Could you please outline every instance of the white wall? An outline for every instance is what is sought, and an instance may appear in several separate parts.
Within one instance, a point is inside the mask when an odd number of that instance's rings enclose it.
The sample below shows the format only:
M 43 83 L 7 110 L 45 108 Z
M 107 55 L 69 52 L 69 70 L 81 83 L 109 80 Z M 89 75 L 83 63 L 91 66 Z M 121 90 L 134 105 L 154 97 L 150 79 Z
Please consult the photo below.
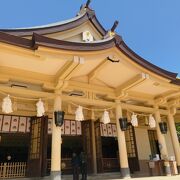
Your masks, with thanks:
M 135 128 L 135 132 L 136 138 L 137 148 L 138 152 L 139 160 L 144 160 L 149 159 L 149 156 L 151 153 L 150 145 L 149 140 L 148 133 L 147 129 L 143 128 Z M 168 128 L 168 133 L 163 136 L 165 136 L 166 144 L 168 152 L 168 157 L 173 156 L 174 156 L 174 152 L 169 129 Z
M 135 132 L 136 138 L 137 148 L 139 160 L 149 160 L 149 156 L 151 153 L 149 139 L 147 129 L 143 128 L 135 128 Z

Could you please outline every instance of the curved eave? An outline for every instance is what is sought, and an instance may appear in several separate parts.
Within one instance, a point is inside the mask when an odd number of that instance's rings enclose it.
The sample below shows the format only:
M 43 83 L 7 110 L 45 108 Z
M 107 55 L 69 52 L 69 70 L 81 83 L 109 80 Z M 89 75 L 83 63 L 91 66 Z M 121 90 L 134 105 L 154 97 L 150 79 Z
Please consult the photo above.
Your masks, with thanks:
M 6 33 L 2 32 L 0 32 L 0 42 L 6 43 L 8 44 L 17 46 L 30 49 L 33 47 L 33 41 L 31 40 L 16 36 Z
M 108 40 L 91 43 L 86 43 L 72 42 L 60 40 L 58 40 L 50 38 L 37 34 L 34 33 L 33 36 L 34 45 L 35 47 L 42 46 L 53 48 L 66 50 L 79 51 L 97 51 L 111 48 L 115 46 L 114 38 L 112 38 Z
M 127 46 L 123 40 L 118 46 L 118 47 L 121 51 L 122 52 L 131 59 L 138 64 L 143 67 L 159 75 L 169 79 L 172 80 L 176 79 L 176 78 L 178 74 L 176 73 L 165 70 L 149 62 L 138 55 Z
M 0 32 L 0 42 L 7 43 L 13 45 L 19 46 L 24 48 L 33 49 L 37 49 L 39 45 L 40 46 L 44 46 L 46 47 L 59 49 L 77 51 L 97 51 L 107 49 L 114 47 L 116 47 L 124 54 L 129 57 L 132 61 L 136 63 L 142 67 L 158 75 L 170 80 L 172 84 L 180 85 L 180 79 L 177 79 L 177 73 L 170 72 L 163 69 L 147 61 L 139 56 L 128 47 L 125 43 L 120 36 L 117 35 L 113 38 L 108 39 L 97 42 L 89 43 L 70 42 L 59 40 L 54 39 L 41 35 L 33 33 L 32 40 L 30 40 L 2 32 Z
M 180 79 L 177 78 L 177 79 L 171 81 L 172 84 L 175 84 L 180 86 Z
M 58 23 L 60 24 L 55 23 L 54 25 L 44 26 L 28 28 L 12 29 L 0 29 L 1 32 L 3 32 L 14 35 L 23 37 L 26 36 L 32 36 L 34 32 L 35 33 L 43 35 L 46 34 L 56 33 L 72 29 L 77 27 L 88 21 L 90 21 L 100 34 L 103 36 L 106 34 L 106 31 L 102 26 L 97 19 L 94 11 L 90 9 L 87 9 L 85 13 L 81 15 L 79 15 L 75 18 L 71 19 L 73 20 L 66 21 L 63 23 Z

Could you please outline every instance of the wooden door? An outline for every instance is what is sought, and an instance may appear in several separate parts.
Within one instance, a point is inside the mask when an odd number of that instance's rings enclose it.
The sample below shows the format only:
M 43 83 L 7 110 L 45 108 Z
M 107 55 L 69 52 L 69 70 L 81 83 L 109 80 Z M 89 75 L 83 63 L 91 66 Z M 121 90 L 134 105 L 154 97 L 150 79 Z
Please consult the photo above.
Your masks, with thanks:
M 88 173 L 92 173 L 92 158 L 93 160 L 92 153 L 92 127 L 91 120 L 85 120 L 87 121 L 82 121 L 82 128 L 83 144 L 83 149 L 87 157 L 87 163 L 88 161 L 87 167 L 87 171 Z
M 151 155 L 154 156 L 157 154 L 159 154 L 160 158 L 161 158 L 161 153 L 160 152 L 158 140 L 157 135 L 157 131 L 155 130 L 148 130 L 148 134 L 150 145 L 151 151 Z
M 97 166 L 97 171 L 98 173 L 102 173 L 104 172 L 103 165 L 102 149 L 102 140 L 101 136 L 100 123 L 98 120 L 96 123 L 95 121 L 95 130 L 96 146 L 96 150 Z
M 27 171 L 27 176 L 30 177 L 39 177 L 44 176 L 46 175 L 47 163 L 47 148 L 48 130 L 48 117 L 46 116 L 42 116 L 44 117 L 32 117 L 31 119 L 30 138 L 30 142 L 28 158 Z
M 132 174 L 134 171 L 138 171 L 140 170 L 139 163 L 138 155 L 137 150 L 136 140 L 135 136 L 135 132 L 134 128 L 130 123 L 126 132 L 125 130 L 126 143 L 127 147 L 127 149 L 128 159 L 130 171 Z

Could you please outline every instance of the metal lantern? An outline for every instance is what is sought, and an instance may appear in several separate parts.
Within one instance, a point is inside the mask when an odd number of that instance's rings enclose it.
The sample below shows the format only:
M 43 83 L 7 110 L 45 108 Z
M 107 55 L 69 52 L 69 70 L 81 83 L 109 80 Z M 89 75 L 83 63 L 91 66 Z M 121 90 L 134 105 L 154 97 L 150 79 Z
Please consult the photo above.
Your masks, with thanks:
M 121 129 L 122 131 L 126 131 L 128 127 L 128 125 L 127 118 L 120 118 L 119 120 Z
M 61 126 L 63 125 L 65 112 L 63 111 L 55 111 L 54 114 L 55 122 L 56 126 L 62 127 Z
M 159 125 L 160 129 L 162 134 L 167 134 L 167 123 L 165 122 L 160 122 Z

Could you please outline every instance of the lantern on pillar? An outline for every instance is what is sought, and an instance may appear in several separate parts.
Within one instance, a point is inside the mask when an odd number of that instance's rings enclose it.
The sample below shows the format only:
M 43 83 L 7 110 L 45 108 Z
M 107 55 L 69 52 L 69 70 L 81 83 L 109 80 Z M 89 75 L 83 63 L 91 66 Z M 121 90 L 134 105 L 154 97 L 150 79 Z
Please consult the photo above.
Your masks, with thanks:
M 63 125 L 65 112 L 63 111 L 55 111 L 54 114 L 55 121 L 55 125 L 61 127 Z
M 167 123 L 165 122 L 160 122 L 159 125 L 160 129 L 162 134 L 167 134 Z
M 120 118 L 119 120 L 121 129 L 122 131 L 126 131 L 128 127 L 128 125 L 127 118 Z

